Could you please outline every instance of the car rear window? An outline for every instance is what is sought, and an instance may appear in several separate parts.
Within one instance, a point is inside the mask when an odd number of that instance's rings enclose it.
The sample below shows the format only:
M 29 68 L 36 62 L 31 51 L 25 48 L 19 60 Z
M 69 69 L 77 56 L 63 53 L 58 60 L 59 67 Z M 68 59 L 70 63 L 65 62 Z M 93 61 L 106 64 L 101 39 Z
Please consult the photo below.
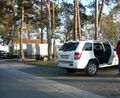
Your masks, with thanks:
M 58 50 L 63 51 L 74 51 L 77 47 L 79 43 L 77 41 L 76 43 L 70 42 L 71 43 L 66 43 Z

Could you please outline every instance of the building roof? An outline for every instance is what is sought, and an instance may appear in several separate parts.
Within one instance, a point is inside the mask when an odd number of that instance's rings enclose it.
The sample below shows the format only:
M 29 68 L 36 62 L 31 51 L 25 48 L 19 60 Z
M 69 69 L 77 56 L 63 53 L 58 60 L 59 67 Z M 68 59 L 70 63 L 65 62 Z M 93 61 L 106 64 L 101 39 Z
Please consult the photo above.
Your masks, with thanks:
M 23 43 L 27 44 L 31 43 L 38 44 L 42 43 L 41 39 L 23 39 Z M 13 39 L 14 44 L 15 43 L 18 43 L 19 41 L 15 39 Z M 44 45 L 46 42 L 47 44 L 47 40 L 43 40 Z

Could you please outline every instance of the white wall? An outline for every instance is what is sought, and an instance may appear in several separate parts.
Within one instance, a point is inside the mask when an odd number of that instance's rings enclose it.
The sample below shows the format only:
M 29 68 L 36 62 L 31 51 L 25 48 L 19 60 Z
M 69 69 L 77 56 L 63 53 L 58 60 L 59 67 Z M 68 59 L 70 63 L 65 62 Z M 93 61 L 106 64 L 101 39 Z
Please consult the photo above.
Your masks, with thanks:
M 14 44 L 14 48 L 15 50 L 19 50 L 20 49 L 19 44 Z M 27 49 L 27 48 L 26 44 L 23 44 L 23 49 Z
M 42 55 L 43 56 L 48 55 L 48 50 L 47 52 L 48 46 L 48 44 L 35 44 L 37 45 L 33 44 L 27 44 L 27 55 Z

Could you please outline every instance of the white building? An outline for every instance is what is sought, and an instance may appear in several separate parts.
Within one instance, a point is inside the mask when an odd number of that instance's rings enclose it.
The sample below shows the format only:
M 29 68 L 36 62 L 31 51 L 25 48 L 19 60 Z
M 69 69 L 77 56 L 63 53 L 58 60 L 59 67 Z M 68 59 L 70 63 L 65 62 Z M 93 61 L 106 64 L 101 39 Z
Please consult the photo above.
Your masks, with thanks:
M 43 42 L 41 42 L 41 39 L 23 39 L 23 48 L 25 56 L 26 57 L 32 58 L 36 56 L 37 55 L 44 56 L 48 56 L 48 45 L 47 40 L 43 40 Z M 9 48 L 10 52 L 12 52 L 12 48 L 13 48 L 13 52 L 18 55 L 19 55 L 20 46 L 18 41 L 15 39 L 14 39 L 12 44 L 12 40 L 9 44 Z M 60 45 L 61 47 L 61 44 L 57 41 L 55 45 L 57 45 L 55 46 L 59 48 Z M 53 50 L 54 52 L 53 47 L 53 40 L 52 43 L 52 48 L 51 51 L 53 55 Z
M 39 47 L 40 49 L 42 43 L 42 48 L 44 45 L 45 48 L 46 46 L 46 50 L 45 49 L 41 48 L 41 51 L 45 50 L 44 51 L 46 52 L 42 52 L 43 53 L 47 52 L 47 47 L 48 43 L 47 45 L 47 40 L 43 40 L 43 44 L 40 39 L 23 39 L 23 43 L 22 48 L 23 46 L 24 53 L 26 57 L 32 57 L 30 56 L 38 54 L 38 50 L 40 50 Z M 11 53 L 12 51 L 12 47 L 13 49 L 13 51 L 14 53 L 19 55 L 20 46 L 18 41 L 15 39 L 13 39 L 13 44 L 12 41 L 9 43 L 9 49 Z

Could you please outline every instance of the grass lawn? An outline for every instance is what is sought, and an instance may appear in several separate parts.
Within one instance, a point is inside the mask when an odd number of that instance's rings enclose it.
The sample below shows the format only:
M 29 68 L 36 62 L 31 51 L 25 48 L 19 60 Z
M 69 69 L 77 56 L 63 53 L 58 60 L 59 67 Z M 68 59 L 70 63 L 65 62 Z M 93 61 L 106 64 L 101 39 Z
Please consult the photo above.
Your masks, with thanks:
M 55 68 L 57 67 L 57 65 L 55 61 L 56 60 L 52 60 L 50 61 L 31 61 L 27 63 L 33 65 L 48 67 Z

